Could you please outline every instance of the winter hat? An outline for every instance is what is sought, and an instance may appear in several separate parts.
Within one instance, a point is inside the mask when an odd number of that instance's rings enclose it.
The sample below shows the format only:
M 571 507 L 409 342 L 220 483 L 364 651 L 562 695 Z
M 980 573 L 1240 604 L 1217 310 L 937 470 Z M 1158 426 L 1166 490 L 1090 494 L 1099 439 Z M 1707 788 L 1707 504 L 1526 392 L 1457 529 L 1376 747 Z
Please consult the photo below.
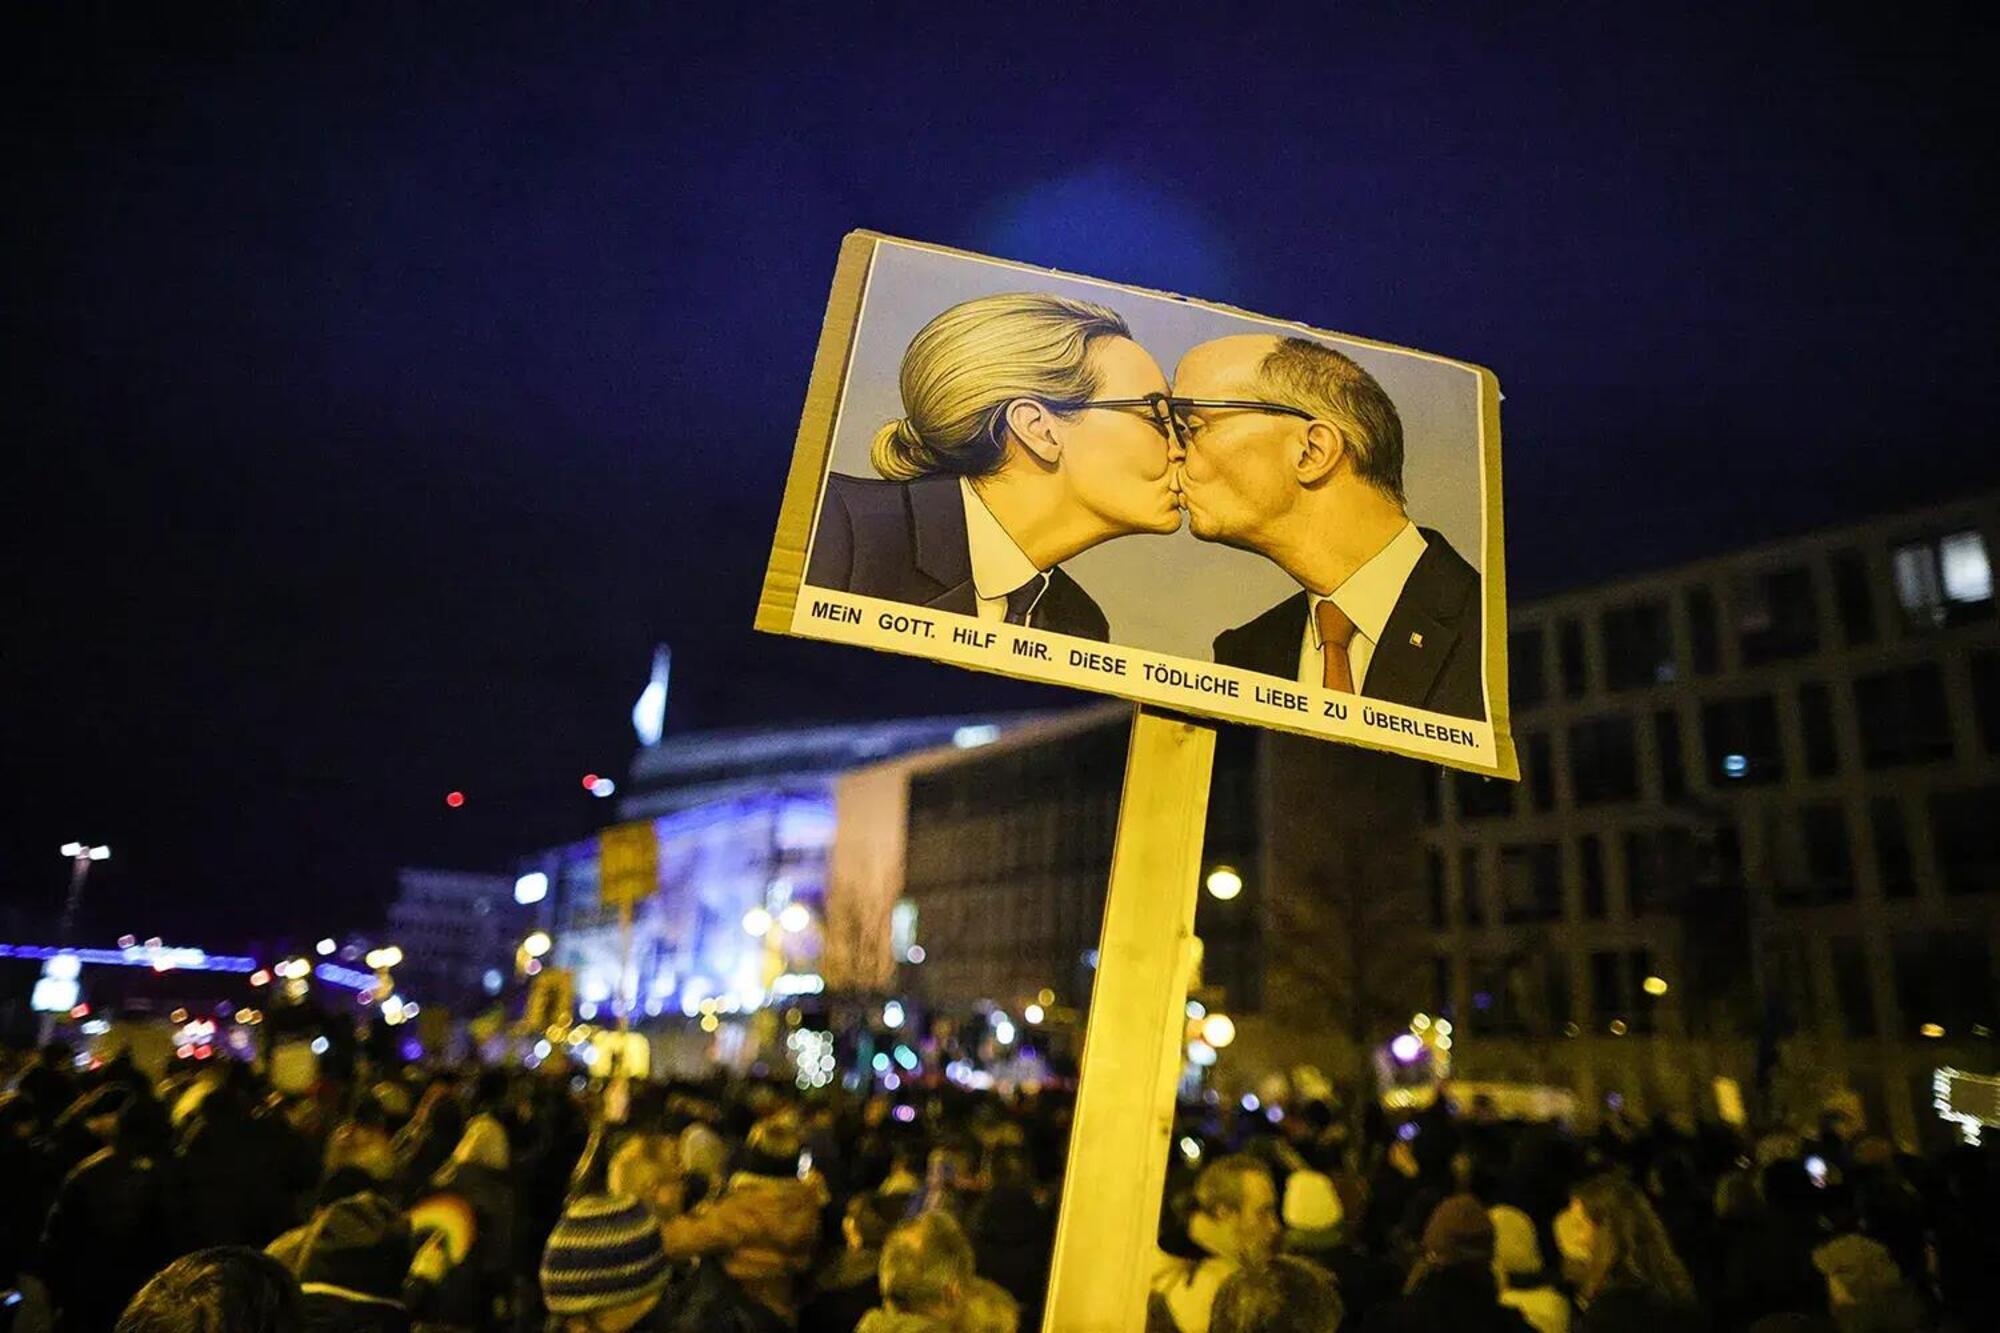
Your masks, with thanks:
M 300 1262 L 299 1276 L 301 1283 L 322 1283 L 390 1301 L 399 1300 L 412 1256 L 410 1229 L 398 1209 L 377 1193 L 361 1193 L 330 1203 L 305 1229 L 306 1249 Z
M 1502 1274 L 1519 1276 L 1539 1274 L 1543 1270 L 1544 1262 L 1533 1222 L 1523 1211 L 1510 1205 L 1501 1204 L 1488 1209 L 1488 1217 L 1494 1230 L 1494 1267 Z
M 669 1266 L 657 1220 L 644 1206 L 625 1195 L 584 1195 L 571 1201 L 549 1239 L 539 1273 L 546 1308 L 555 1315 L 575 1315 L 631 1304 L 660 1291 L 668 1282 Z
M 1861 1300 L 1896 1290 L 1902 1285 L 1902 1276 L 1889 1251 L 1878 1242 L 1858 1234 L 1848 1234 L 1815 1248 L 1812 1256 L 1815 1267 L 1828 1278 L 1838 1280 L 1852 1300 Z
M 758 1122 L 749 1133 L 739 1165 L 743 1171 L 760 1176 L 793 1177 L 797 1175 L 802 1145 L 795 1127 L 785 1120 L 774 1117 Z
M 1285 1182 L 1282 1207 L 1282 1217 L 1285 1228 L 1304 1231 L 1320 1231 L 1334 1227 L 1342 1221 L 1344 1213 L 1341 1202 L 1330 1177 L 1318 1171 L 1299 1170 L 1290 1173 Z
M 1421 1247 L 1436 1265 L 1467 1263 L 1491 1264 L 1494 1255 L 1495 1228 L 1476 1196 L 1469 1193 L 1460 1193 L 1447 1198 L 1434 1210 L 1423 1231 Z

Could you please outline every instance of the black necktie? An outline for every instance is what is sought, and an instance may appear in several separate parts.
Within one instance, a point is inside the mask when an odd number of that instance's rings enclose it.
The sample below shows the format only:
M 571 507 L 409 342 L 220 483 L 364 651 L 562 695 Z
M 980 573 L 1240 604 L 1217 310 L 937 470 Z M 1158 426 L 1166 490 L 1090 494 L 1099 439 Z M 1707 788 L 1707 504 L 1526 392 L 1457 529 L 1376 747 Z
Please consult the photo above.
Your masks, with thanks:
M 1024 626 L 1028 625 L 1030 616 L 1047 587 L 1049 576 L 1045 573 L 1040 573 L 1007 594 L 1005 623 Z

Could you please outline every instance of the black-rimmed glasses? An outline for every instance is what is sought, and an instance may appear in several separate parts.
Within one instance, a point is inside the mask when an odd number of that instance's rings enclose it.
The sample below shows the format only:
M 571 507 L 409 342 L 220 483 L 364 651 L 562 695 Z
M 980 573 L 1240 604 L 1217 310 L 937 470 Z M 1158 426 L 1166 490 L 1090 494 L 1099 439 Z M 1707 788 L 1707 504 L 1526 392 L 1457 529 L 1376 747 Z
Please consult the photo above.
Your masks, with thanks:
M 1292 406 L 1258 400 L 1210 400 L 1152 394 L 1141 398 L 1098 400 L 1088 400 L 1072 405 L 1075 410 L 1095 408 L 1110 409 L 1145 408 L 1163 430 L 1185 441 L 1191 437 L 1193 430 L 1188 418 L 1190 412 L 1204 410 L 1248 410 L 1285 415 L 1309 421 L 1314 419 L 1314 414 Z

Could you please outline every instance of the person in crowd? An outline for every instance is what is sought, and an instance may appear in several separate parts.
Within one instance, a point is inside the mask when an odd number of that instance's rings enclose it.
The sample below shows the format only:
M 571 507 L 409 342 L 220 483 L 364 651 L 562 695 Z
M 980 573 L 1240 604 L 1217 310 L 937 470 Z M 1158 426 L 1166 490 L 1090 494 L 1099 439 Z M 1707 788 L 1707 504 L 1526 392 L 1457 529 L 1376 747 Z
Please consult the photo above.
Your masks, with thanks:
M 1531 1333 L 1531 1327 L 1518 1311 L 1501 1303 L 1493 1268 L 1495 1240 L 1494 1227 L 1479 1199 L 1467 1192 L 1446 1197 L 1433 1211 L 1422 1229 L 1418 1257 L 1410 1272 L 1403 1297 L 1375 1309 L 1364 1326 L 1368 1333 L 1417 1333 L 1421 1330 L 1450 1329 L 1457 1333 Z
M 445 1273 L 426 1303 L 433 1322 L 457 1328 L 479 1328 L 513 1298 L 518 1195 L 510 1174 L 511 1157 L 507 1132 L 495 1116 L 483 1113 L 472 1118 L 452 1154 L 430 1183 L 434 1192 L 461 1200 L 472 1220 L 470 1248 L 462 1260 Z
M 632 1135 L 613 1152 L 607 1172 L 609 1192 L 637 1199 L 663 1224 L 680 1215 L 685 1206 L 684 1181 L 677 1138 L 664 1134 L 643 1132 Z
M 984 1188 L 967 1212 L 966 1227 L 975 1250 L 979 1275 L 998 1283 L 1014 1297 L 1023 1324 L 1038 1325 L 1054 1239 L 1054 1219 L 1037 1194 L 1029 1161 L 1021 1147 L 1002 1143 L 988 1151 Z
M 673 1272 L 656 1220 L 639 1201 L 616 1195 L 586 1195 L 571 1201 L 547 1241 L 539 1271 L 541 1296 L 554 1328 L 562 1333 L 646 1333 L 667 1327 L 662 1298 Z
M 795 1122 L 774 1116 L 756 1123 L 748 1136 L 738 1165 L 719 1198 L 667 1223 L 662 1230 L 667 1254 L 676 1259 L 712 1259 L 748 1296 L 787 1324 L 796 1322 L 801 1280 L 810 1267 L 818 1240 L 819 1214 L 825 1200 L 819 1181 L 800 1177 L 800 1140 Z
M 296 1333 L 300 1326 L 300 1296 L 297 1282 L 278 1260 L 248 1247 L 211 1247 L 188 1254 L 165 1267 L 135 1295 L 116 1323 L 115 1333 Z
M 1904 1278 L 1888 1248 L 1879 1242 L 1858 1234 L 1848 1234 L 1815 1249 L 1813 1263 L 1826 1279 L 1828 1307 L 1838 1333 L 1919 1333 L 1934 1326 L 1922 1299 Z
M 884 1243 L 879 1269 L 883 1306 L 869 1312 L 859 1324 L 855 1333 L 958 1333 L 967 1290 L 974 1279 L 974 1255 L 962 1229 L 948 1213 L 933 1212 L 896 1228 Z
M 882 1303 L 879 1274 L 880 1252 L 889 1234 L 904 1217 L 908 1200 L 903 1197 L 868 1191 L 849 1200 L 842 1222 L 843 1249 L 818 1276 L 799 1316 L 800 1333 L 852 1333 L 867 1312 Z
M 1665 1228 L 1643 1192 L 1621 1175 L 1607 1172 L 1585 1182 L 1574 1193 L 1571 1210 L 1587 1256 L 1578 1295 L 1583 1314 L 1577 1324 L 1580 1333 L 1698 1333 L 1707 1326 L 1687 1270 L 1675 1252 Z
M 1153 1321 L 1184 1333 L 1205 1333 L 1216 1294 L 1226 1277 L 1246 1264 L 1262 1263 L 1271 1256 L 1280 1232 L 1275 1183 L 1261 1163 L 1246 1155 L 1222 1157 L 1205 1166 L 1196 1180 L 1193 1193 L 1194 1210 L 1188 1221 L 1188 1238 L 1200 1253 L 1191 1259 L 1164 1255 L 1151 1283 L 1149 1303 Z
M 983 1278 L 975 1277 L 967 1284 L 957 1333 L 1018 1333 L 1021 1323 L 1020 1305 L 1011 1293 L 998 1283 Z
M 64 1333 L 99 1333 L 114 1326 L 130 1298 L 176 1253 L 169 1245 L 171 1141 L 164 1108 L 148 1094 L 127 1096 L 117 1115 L 112 1144 L 85 1159 L 64 1179 L 48 1215 L 41 1243 L 38 1268 L 63 1316 Z
M 1335 1333 L 1342 1325 L 1345 1310 L 1337 1287 L 1323 1271 L 1306 1261 L 1282 1255 L 1265 1263 L 1242 1268 L 1229 1276 L 1217 1292 L 1210 1316 L 1210 1333 Z
M 175 1215 L 181 1247 L 248 1246 L 261 1249 L 291 1224 L 295 1174 L 289 1140 L 292 1132 L 281 1120 L 257 1116 L 259 1093 L 255 1076 L 248 1065 L 231 1063 L 206 1081 L 207 1090 L 183 1116 L 178 1154 L 179 1168 L 174 1185 Z
M 310 1333 L 408 1333 L 412 1321 L 403 1295 L 414 1253 L 408 1218 L 386 1198 L 373 1192 L 357 1192 L 321 1205 L 307 1223 L 279 1237 L 265 1251 L 284 1264 L 301 1282 L 301 1326 Z
M 1522 1210 L 1506 1203 L 1488 1207 L 1488 1216 L 1494 1227 L 1494 1267 L 1501 1303 L 1519 1311 L 1538 1333 L 1569 1333 L 1571 1310 L 1568 1298 L 1550 1282 L 1533 1220 Z

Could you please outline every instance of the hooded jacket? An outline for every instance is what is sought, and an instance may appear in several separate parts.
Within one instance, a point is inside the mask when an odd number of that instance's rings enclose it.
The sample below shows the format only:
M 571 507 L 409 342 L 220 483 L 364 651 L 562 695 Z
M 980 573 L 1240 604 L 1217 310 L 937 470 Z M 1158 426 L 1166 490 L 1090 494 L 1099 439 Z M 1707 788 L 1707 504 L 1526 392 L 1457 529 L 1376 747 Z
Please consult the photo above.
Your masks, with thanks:
M 678 1259 L 717 1256 L 725 1273 L 757 1301 L 790 1323 L 797 1318 L 799 1282 L 810 1266 L 819 1236 L 820 1211 L 827 1201 L 816 1184 L 792 1178 L 739 1172 L 731 1177 L 723 1196 L 663 1225 L 663 1238 L 668 1256 Z

